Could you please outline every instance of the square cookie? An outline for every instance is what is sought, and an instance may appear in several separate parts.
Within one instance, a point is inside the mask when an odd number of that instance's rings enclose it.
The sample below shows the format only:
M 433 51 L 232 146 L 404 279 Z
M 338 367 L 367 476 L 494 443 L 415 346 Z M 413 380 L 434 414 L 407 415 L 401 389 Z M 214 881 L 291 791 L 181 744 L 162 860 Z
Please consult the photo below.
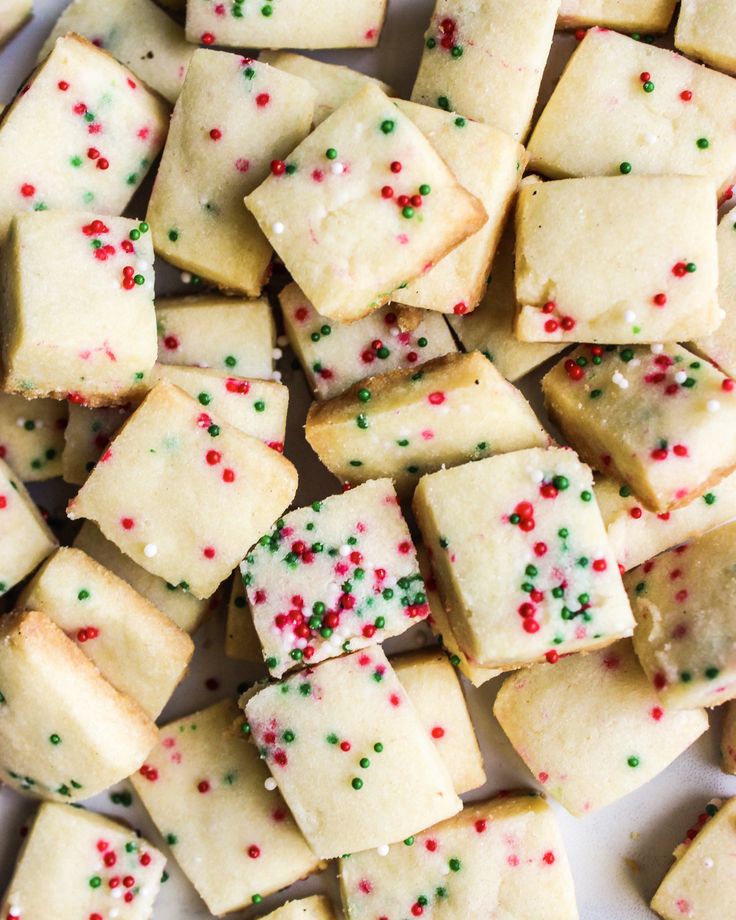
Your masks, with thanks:
M 175 859 L 213 914 L 219 915 L 260 903 L 263 898 L 322 867 L 310 850 L 278 794 L 270 791 L 268 772 L 255 751 L 239 731 L 238 709 L 227 700 L 161 727 L 159 742 L 138 772 L 130 780 Z M 217 828 L 217 847 L 212 847 L 211 829 Z
M 659 33 L 667 31 L 677 0 L 561 0 L 556 28 L 567 29 L 594 26 L 606 27 L 622 32 L 632 32 Z
M 736 8 L 727 0 L 682 0 L 675 33 L 675 46 L 684 53 L 716 68 L 732 74 L 736 73 Z
M 644 346 L 581 346 L 550 370 L 542 381 L 545 403 L 551 416 L 569 442 L 585 461 L 628 486 L 647 509 L 664 513 L 683 506 L 707 492 L 736 467 L 736 437 L 731 435 L 736 423 L 736 395 L 733 382 L 710 364 L 677 345 L 653 344 L 650 349 Z
M 88 798 L 118 782 L 138 768 L 156 742 L 156 728 L 137 703 L 120 693 L 104 680 L 95 666 L 50 618 L 38 611 L 4 615 L 0 620 L 0 771 L 3 782 L 16 790 L 35 797 L 70 802 Z
M 574 816 L 586 815 L 634 791 L 662 771 L 709 727 L 705 710 L 672 710 L 665 708 L 650 685 L 637 660 L 629 640 L 593 653 L 564 658 L 555 664 L 540 664 L 507 677 L 499 693 L 493 710 L 509 740 L 544 789 Z
M 463 805 L 455 794 L 449 774 L 411 702 L 379 646 L 329 661 L 264 688 L 242 701 L 251 738 L 266 761 L 287 804 L 314 852 L 324 859 L 396 842 L 460 811 Z M 406 796 L 405 782 L 411 774 L 412 796 Z
M 3 392 L 0 396 L 0 455 L 24 482 L 41 481 L 59 476 L 62 471 L 62 454 L 67 423 L 67 404 L 53 399 L 40 399 L 30 400 Z
M 690 344 L 693 350 L 702 355 L 730 376 L 736 376 L 736 285 L 736 214 L 728 211 L 719 222 L 717 235 L 719 279 L 718 284 L 718 298 L 719 306 L 724 315 L 723 321 L 716 332 L 710 336 L 697 338 Z
M 562 654 L 598 648 L 632 632 L 634 622 L 593 493 L 592 473 L 571 450 L 556 448 L 518 451 L 422 477 L 415 492 L 413 506 L 455 637 L 464 653 L 473 664 L 507 670 L 544 658 L 555 662 Z
M 54 916 L 54 920 L 76 920 L 120 916 L 128 920 L 150 920 L 166 860 L 156 848 L 129 828 L 92 812 L 47 803 L 40 806 L 0 906 L 0 915 L 20 920 Z
M 283 161 L 272 164 L 272 175 L 245 199 L 247 205 L 296 282 L 320 314 L 346 323 L 361 318 L 389 301 L 393 291 L 422 272 L 427 265 L 437 261 L 482 227 L 488 218 L 480 201 L 463 188 L 417 126 L 376 85 L 368 84 L 325 121 Z
M 64 444 L 61 458 L 63 477 L 66 482 L 79 485 L 83 484 L 114 436 L 131 414 L 134 407 L 132 403 L 109 407 L 91 407 L 77 403 L 69 402 L 68 423 L 64 431 Z
M 715 332 L 722 320 L 717 298 L 718 278 L 717 221 L 715 189 L 710 179 L 695 177 L 618 176 L 563 180 L 526 186 L 520 190 L 516 213 L 516 335 L 523 341 L 630 343 L 679 341 Z M 635 263 L 636 271 L 626 270 Z
M 248 603 L 245 587 L 240 571 L 236 570 L 233 576 L 228 603 L 227 614 L 225 644 L 225 653 L 228 657 L 256 664 L 263 664 L 263 649 L 254 625 L 252 612 Z
M 110 446 L 76 497 L 68 505 L 68 516 L 73 520 L 83 516 L 96 522 L 105 536 L 146 570 L 190 591 L 199 598 L 209 597 L 237 565 L 254 542 L 295 497 L 298 475 L 291 463 L 259 441 L 230 426 L 222 425 L 197 401 L 172 384 L 161 382 L 154 388 Z
M 524 396 L 498 373 L 489 361 L 478 352 L 449 355 L 431 360 L 415 371 L 409 368 L 378 375 L 356 384 L 339 397 L 310 406 L 306 427 L 307 440 L 328 469 L 342 481 L 353 484 L 384 476 L 392 477 L 399 493 L 409 492 L 421 474 L 494 454 L 548 444 L 548 438 Z
M 243 579 L 266 664 L 273 676 L 280 677 L 295 666 L 312 665 L 347 651 L 354 651 L 401 634 L 429 613 L 412 539 L 390 479 L 378 479 L 289 513 L 278 520 L 272 532 L 263 536 L 241 564 Z
M 124 402 L 145 391 L 145 379 L 156 360 L 153 251 L 147 224 L 128 219 L 59 210 L 18 214 L 11 223 L 0 266 L 0 293 L 3 297 L 1 349 L 3 389 L 30 398 L 45 396 L 93 405 L 107 405 Z
M 171 128 L 148 208 L 148 219 L 152 226 L 156 252 L 173 265 L 206 277 L 220 286 L 257 297 L 268 277 L 271 248 L 251 214 L 244 208 L 242 199 L 265 179 L 272 160 L 282 160 L 311 130 L 315 92 L 306 81 L 239 55 L 201 50 L 193 54 L 182 91 L 172 117 Z M 195 0 L 194 7 L 204 7 L 207 0 Z
M 94 210 L 104 215 L 122 213 L 164 144 L 170 112 L 167 105 L 106 52 L 76 35 L 59 38 L 48 58 L 33 75 L 26 91 L 17 96 L 0 124 L 0 244 L 4 243 L 12 216 L 19 211 L 51 209 Z M 44 253 L 44 261 L 53 254 L 53 249 Z
M 33 0 L 0 0 L 0 13 L 3 17 L 0 21 L 0 49 L 26 24 L 32 15 L 33 9 Z

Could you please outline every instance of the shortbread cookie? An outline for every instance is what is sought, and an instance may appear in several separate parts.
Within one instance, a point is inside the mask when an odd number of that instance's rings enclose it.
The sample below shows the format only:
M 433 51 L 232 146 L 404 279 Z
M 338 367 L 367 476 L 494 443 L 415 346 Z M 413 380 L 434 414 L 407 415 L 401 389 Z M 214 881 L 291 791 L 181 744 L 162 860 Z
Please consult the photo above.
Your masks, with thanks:
M 415 366 L 435 357 L 457 351 L 453 338 L 442 316 L 432 311 L 422 311 L 390 304 L 380 308 L 362 319 L 349 324 L 337 323 L 318 313 L 295 283 L 290 283 L 278 295 L 289 341 L 299 360 L 310 388 L 317 399 L 329 399 L 342 393 L 354 383 L 373 373 Z
M 670 710 L 658 699 L 637 660 L 629 640 L 591 654 L 567 657 L 554 664 L 540 664 L 509 676 L 498 694 L 493 711 L 510 741 L 543 788 L 575 816 L 583 816 L 629 794 L 661 772 L 709 727 L 705 710 Z
M 244 584 L 240 571 L 236 570 L 233 576 L 228 604 L 225 643 L 225 653 L 228 657 L 261 665 L 263 661 L 263 650 L 253 622 L 253 615 L 248 603 Z
M 341 894 L 349 920 L 427 916 L 434 918 L 504 917 L 519 920 L 577 920 L 574 886 L 561 835 L 548 805 L 538 796 L 529 793 L 500 796 L 491 800 L 467 805 L 460 814 L 390 848 L 385 857 L 382 850 L 357 854 L 340 861 Z
M 265 179 L 272 160 L 282 160 L 311 130 L 315 92 L 306 81 L 239 55 L 200 50 L 193 55 L 180 97 L 173 113 L 170 132 L 149 204 L 148 219 L 152 225 L 156 252 L 175 266 L 197 273 L 224 287 L 253 296 L 259 295 L 268 276 L 271 248 L 251 214 L 243 206 L 243 199 Z M 198 0 L 194 8 L 206 8 L 207 0 Z
M 95 45 L 106 50 L 155 90 L 173 104 L 179 94 L 194 47 L 185 40 L 183 29 L 150 0 L 74 0 L 62 13 L 39 53 L 39 61 L 50 53 L 57 38 L 71 32 L 85 37 Z
M 0 397 L 0 458 L 4 459 L 24 482 L 46 480 L 60 475 L 62 471 L 62 454 L 67 423 L 67 404 L 53 399 L 43 399 L 27 400 L 21 397 L 2 393 Z
M 277 793 L 269 791 L 268 772 L 254 749 L 240 733 L 237 707 L 227 700 L 162 727 L 159 742 L 138 772 L 130 777 L 134 787 L 177 862 L 212 912 L 218 915 L 260 903 L 263 897 L 321 868 Z M 212 828 L 217 832 L 217 846 L 212 846 Z
M 21 920 L 53 916 L 54 920 L 80 920 L 84 918 L 121 917 L 127 920 L 150 920 L 166 860 L 158 850 L 131 829 L 92 812 L 47 803 L 41 806 L 34 820 L 24 847 L 20 854 L 4 898 L 0 903 L 0 915 Z
M 461 186 L 418 127 L 376 85 L 368 84 L 325 121 L 284 160 L 272 163 L 272 175 L 245 199 L 247 205 L 296 282 L 320 314 L 347 323 L 363 317 L 390 300 L 392 292 L 422 272 L 427 265 L 436 262 L 483 226 L 487 218 L 483 204 Z
M 153 718 L 157 717 L 184 676 L 194 650 L 192 640 L 168 618 L 125 582 L 78 549 L 61 548 L 45 564 L 24 590 L 17 604 L 18 609 L 34 610 L 45 614 L 71 638 L 113 686 L 139 703 L 142 709 Z
M 708 176 L 717 183 L 720 195 L 726 193 L 736 177 L 736 137 L 731 129 L 736 115 L 736 82 L 731 78 L 697 65 L 672 52 L 602 29 L 591 29 L 575 51 L 551 97 L 538 120 L 528 146 L 531 168 L 551 177 L 639 174 Z M 646 215 L 642 207 L 636 218 Z
M 425 36 L 425 47 L 412 93 L 412 100 L 458 113 L 501 129 L 517 140 L 523 141 L 529 127 L 552 41 L 559 0 L 528 0 L 522 5 L 509 0 L 478 3 L 467 0 L 438 0 Z
M 675 46 L 684 53 L 714 67 L 732 74 L 736 74 L 736 8 L 727 0 L 682 0 L 675 33 Z
M 272 532 L 262 537 L 240 566 L 267 667 L 277 678 L 296 666 L 312 665 L 346 651 L 355 651 L 400 634 L 428 615 L 429 610 L 411 536 L 390 479 L 375 479 L 350 490 L 289 513 L 278 520 Z
M 267 0 L 263 3 L 253 3 L 237 0 L 227 6 L 214 0 L 199 0 L 187 5 L 186 35 L 190 42 L 233 47 L 270 48 L 296 47 L 301 49 L 373 47 L 379 42 L 388 0 L 313 0 L 307 11 L 302 0 Z
M 392 658 L 391 664 L 417 712 L 421 721 L 450 773 L 456 793 L 461 794 L 482 786 L 486 780 L 481 753 L 459 680 L 451 663 L 442 650 L 432 649 L 406 653 Z
M 218 421 L 197 401 L 173 385 L 162 381 L 154 388 L 105 453 L 76 497 L 69 503 L 68 516 L 73 519 L 84 517 L 94 520 L 108 539 L 150 572 L 191 591 L 196 597 L 209 597 L 278 514 L 286 508 L 296 492 L 297 474 L 290 462 L 258 440 Z
M 723 721 L 720 746 L 721 754 L 721 768 L 725 773 L 736 774 L 736 702 L 733 701 L 728 703 L 724 707 L 725 713 Z
M 33 0 L 0 0 L 0 49 L 26 24 L 32 15 L 33 9 Z
M 662 513 L 685 505 L 708 491 L 736 467 L 736 437 L 730 436 L 736 422 L 736 397 L 734 382 L 703 360 L 677 345 L 646 346 L 581 346 L 550 370 L 542 382 L 546 407 L 568 441 L 586 462 L 629 486 L 648 509 Z
M 238 376 L 270 379 L 274 368 L 275 327 L 270 306 L 266 298 L 251 300 L 210 295 L 160 298 L 155 306 L 159 341 L 158 361 L 163 364 L 194 365 L 219 369 Z
M 501 377 L 489 361 L 476 351 L 466 354 L 452 354 L 429 361 L 416 371 L 410 368 L 375 376 L 356 384 L 340 396 L 327 402 L 312 404 L 307 418 L 306 433 L 307 440 L 330 471 L 342 481 L 353 484 L 384 476 L 392 477 L 400 493 L 408 491 L 422 474 L 495 454 L 548 444 L 548 439 L 533 411 L 521 393 Z
M 564 180 L 526 186 L 520 192 L 516 215 L 516 333 L 522 341 L 643 343 L 685 340 L 714 332 L 722 321 L 717 299 L 718 264 L 715 188 L 709 179 L 694 177 L 619 176 Z M 625 266 L 636 261 L 636 271 L 627 271 Z
M 460 811 L 463 805 L 454 792 L 451 777 L 380 646 L 324 662 L 313 670 L 298 673 L 243 700 L 249 734 L 268 765 L 290 809 L 313 851 L 324 859 L 396 842 Z M 405 780 L 411 774 L 411 795 L 406 795 Z
M 545 658 L 554 662 L 563 654 L 601 647 L 632 633 L 634 622 L 594 495 L 591 471 L 568 448 L 514 452 L 422 477 L 415 493 L 413 506 L 455 637 L 469 661 L 487 667 L 509 669 Z
M 667 31 L 677 0 L 561 0 L 556 28 L 565 29 L 577 29 L 582 27 L 599 26 L 614 29 L 621 32 L 646 33 L 661 33 Z
M 59 38 L 54 49 L 4 115 L 0 128 L 0 245 L 4 242 L 12 216 L 19 211 L 62 208 L 87 211 L 92 209 L 104 215 L 122 213 L 164 144 L 168 125 L 169 107 L 108 54 L 76 35 Z M 54 255 L 55 245 L 44 254 L 44 264 Z
M 1 349 L 3 389 L 27 397 L 49 396 L 92 405 L 107 405 L 124 402 L 145 390 L 146 378 L 156 359 L 156 328 L 153 302 L 154 286 L 153 251 L 147 224 L 128 219 L 62 211 L 18 214 L 11 223 L 0 267 L 0 292 L 3 296 Z
M 93 408 L 76 403 L 70 403 L 68 423 L 64 431 L 64 440 L 63 453 L 61 458 L 63 477 L 66 482 L 79 485 L 83 484 L 99 459 L 108 447 L 111 440 L 131 414 L 134 408 L 131 403 L 119 406 Z
M 262 920 L 335 920 L 335 914 L 328 899 L 320 894 L 296 901 L 289 901 L 281 907 L 265 916 Z
M 719 275 L 718 290 L 718 305 L 725 315 L 722 323 L 713 335 L 696 339 L 691 343 L 691 347 L 729 375 L 736 376 L 736 268 L 736 214 L 728 211 L 719 223 L 717 233 Z
M 104 680 L 95 666 L 51 619 L 38 611 L 5 615 L 0 620 L 0 772 L 4 783 L 19 791 L 35 797 L 70 802 L 88 798 L 124 778 L 138 768 L 155 743 L 157 735 L 155 726 L 134 701 L 120 693 Z

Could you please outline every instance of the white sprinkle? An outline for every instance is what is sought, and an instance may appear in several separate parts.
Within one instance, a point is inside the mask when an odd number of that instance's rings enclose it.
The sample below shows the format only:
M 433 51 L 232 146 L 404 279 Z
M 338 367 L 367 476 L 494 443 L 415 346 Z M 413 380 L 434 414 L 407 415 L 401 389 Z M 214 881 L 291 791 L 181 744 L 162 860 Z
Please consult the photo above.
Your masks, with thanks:
M 709 869 L 713 867 L 714 863 L 713 859 L 711 858 L 705 858 L 703 861 L 704 866 Z
M 544 481 L 544 474 L 542 470 L 536 469 L 532 469 L 534 470 L 530 470 L 530 474 L 532 481 L 536 483 L 540 483 Z
M 190 272 L 185 271 L 180 273 L 180 278 L 181 282 L 186 284 L 190 284 L 192 280 L 192 276 Z
M 285 228 L 283 223 L 278 221 L 273 223 L 271 228 L 273 233 L 276 235 L 280 235 L 283 234 Z
M 725 309 L 721 308 L 719 308 L 719 316 L 722 321 L 726 318 L 726 313 Z
M 393 337 L 398 337 L 400 333 L 400 329 L 396 326 L 392 326 L 389 331 L 389 334 Z
M 682 370 L 675 372 L 674 378 L 676 383 L 680 384 L 684 383 L 687 378 L 687 373 Z
M 331 163 L 331 171 L 333 175 L 341 175 L 344 171 L 344 164 L 337 162 Z
M 267 791 L 273 791 L 276 789 L 277 785 L 276 781 L 272 777 L 268 777 L 264 782 L 264 786 Z
M 612 377 L 612 382 L 620 388 L 623 389 L 627 389 L 629 386 L 629 381 L 617 370 Z
M 661 343 L 653 343 L 650 347 L 652 354 L 661 354 L 664 349 L 664 345 Z
M 390 849 L 388 844 L 382 844 L 377 849 L 377 854 L 380 856 L 384 856 L 388 855 Z
M 624 314 L 624 318 L 625 322 L 630 323 L 634 322 L 636 318 L 636 313 L 632 310 L 627 310 Z
M 120 915 L 120 912 L 118 908 L 112 908 L 110 911 L 110 917 L 114 920 Z
M 21 417 L 18 417 L 16 421 L 16 425 L 21 428 L 24 427 L 25 423 L 25 419 Z
M 281 382 L 282 378 L 282 374 L 278 371 L 274 371 L 272 374 L 272 379 L 277 382 Z
M 350 546 L 344 544 L 339 548 L 339 553 L 341 557 L 346 557 L 350 554 L 351 550 Z
M 123 894 L 123 890 L 119 888 L 115 888 L 110 892 L 110 896 L 115 899 L 119 899 L 121 898 Z
M 707 401 L 707 410 L 712 413 L 719 411 L 721 406 L 719 400 L 712 399 Z
M 277 345 L 282 348 L 288 345 L 288 337 L 285 335 L 279 335 L 277 338 Z
M 283 351 L 279 348 L 274 348 L 272 351 L 272 356 L 273 360 L 279 360 L 283 355 Z
M 148 558 L 152 558 L 157 555 L 158 550 L 156 544 L 150 543 L 146 544 L 143 551 L 145 556 Z
M 658 140 L 657 136 L 651 132 L 647 132 L 644 136 L 646 143 L 650 145 L 656 144 Z

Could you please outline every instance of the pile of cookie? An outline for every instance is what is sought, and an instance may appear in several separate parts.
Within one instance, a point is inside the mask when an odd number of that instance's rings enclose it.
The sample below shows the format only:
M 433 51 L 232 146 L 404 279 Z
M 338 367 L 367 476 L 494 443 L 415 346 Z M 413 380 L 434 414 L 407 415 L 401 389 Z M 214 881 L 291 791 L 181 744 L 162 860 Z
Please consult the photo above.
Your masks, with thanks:
M 160 0 L 72 0 L 41 48 L 36 67 L 0 117 L 0 777 L 6 788 L 42 800 L 0 905 L 1 920 L 145 920 L 152 917 L 167 857 L 178 865 L 214 916 L 244 909 L 330 865 L 339 877 L 342 909 L 349 920 L 508 918 L 515 920 L 576 920 L 573 878 L 548 796 L 579 818 L 617 801 L 660 773 L 708 729 L 707 708 L 728 703 L 722 742 L 724 772 L 736 773 L 736 336 L 736 223 L 730 211 L 736 172 L 736 6 L 719 0 L 681 0 L 672 52 L 654 43 L 670 27 L 676 0 L 438 0 L 425 34 L 402 38 L 424 48 L 409 102 L 373 76 L 281 49 L 374 48 L 381 38 L 387 0 Z M 650 904 L 664 920 L 731 918 L 736 801 L 710 798 Z M 222 603 L 228 608 L 222 653 L 261 673 L 255 685 L 173 722 L 160 716 L 196 654 L 192 634 Z M 492 714 L 529 771 L 529 788 L 477 800 L 487 776 L 464 693 L 500 676 Z M 300 477 L 285 437 L 290 393 L 275 365 L 288 341 L 314 398 L 305 419 L 306 440 L 335 480 L 332 493 L 293 509 Z M 126 780 L 157 828 L 153 844 L 133 829 L 77 804 Z M 72 487 L 63 542 L 26 487 L 58 477 Z M 575 48 L 548 102 L 532 120 L 555 29 L 575 31 Z M 334 920 L 338 907 L 319 894 L 278 906 L 272 920 Z M 31 0 L 0 0 L 0 41 L 8 40 L 31 14 Z M 154 278 L 154 255 L 180 270 L 188 294 L 160 297 Z M 435 637 L 424 649 L 387 656 L 381 643 L 415 628 Z M 543 366 L 544 421 L 515 384 Z

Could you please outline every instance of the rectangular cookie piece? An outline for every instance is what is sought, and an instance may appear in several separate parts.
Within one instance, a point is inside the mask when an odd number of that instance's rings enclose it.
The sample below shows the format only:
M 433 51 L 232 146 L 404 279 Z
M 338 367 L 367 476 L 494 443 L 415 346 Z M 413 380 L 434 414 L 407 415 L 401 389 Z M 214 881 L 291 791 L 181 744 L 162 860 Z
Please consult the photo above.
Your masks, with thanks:
M 284 158 L 306 135 L 311 127 L 315 92 L 306 81 L 236 54 L 199 50 L 192 56 L 187 75 L 172 117 L 170 133 L 148 207 L 148 219 L 152 226 L 156 253 L 175 266 L 201 275 L 222 287 L 258 297 L 267 278 L 272 249 L 251 214 L 243 206 L 242 199 L 265 179 L 272 160 Z M 205 7 L 205 0 L 197 0 L 193 7 Z
M 581 346 L 550 370 L 542 381 L 545 403 L 551 416 L 569 442 L 587 463 L 628 485 L 647 509 L 665 513 L 684 506 L 708 491 L 734 470 L 736 463 L 736 438 L 731 435 L 736 419 L 736 395 L 733 382 L 710 364 L 675 344 L 647 346 Z
M 336 111 L 287 157 L 272 164 L 272 175 L 244 200 L 294 279 L 321 315 L 347 323 L 361 318 L 389 301 L 392 292 L 422 272 L 426 265 L 439 260 L 485 224 L 487 216 L 480 201 L 462 187 L 419 128 L 375 85 L 369 84 Z
M 718 225 L 717 236 L 719 278 L 718 283 L 718 298 L 719 306 L 724 315 L 723 321 L 716 332 L 709 336 L 696 338 L 690 344 L 693 350 L 705 357 L 730 376 L 736 376 L 736 214 L 727 211 Z
M 736 8 L 727 0 L 682 0 L 675 31 L 675 46 L 684 53 L 722 71 L 736 75 Z
M 255 664 L 263 664 L 263 650 L 253 622 L 253 616 L 248 601 L 240 570 L 236 570 L 233 576 L 227 610 L 225 645 L 225 653 L 228 657 L 249 662 Z
M 549 806 L 537 794 L 510 794 L 467 805 L 460 814 L 412 837 L 411 845 L 395 844 L 384 856 L 383 851 L 359 853 L 340 861 L 341 896 L 350 920 L 373 920 L 378 917 L 512 917 L 516 920 L 577 920 L 574 886 L 561 835 Z
M 524 396 L 500 376 L 490 362 L 478 352 L 452 354 L 431 360 L 416 370 L 407 368 L 368 378 L 332 400 L 311 405 L 307 418 L 306 438 L 328 469 L 342 481 L 353 485 L 371 478 L 387 476 L 393 479 L 400 494 L 406 493 L 422 474 L 495 454 L 548 444 L 548 438 Z
M 273 676 L 279 677 L 296 666 L 312 665 L 346 651 L 354 651 L 401 634 L 429 613 L 412 539 L 390 479 L 375 479 L 350 490 L 288 513 L 278 520 L 272 532 L 262 537 L 240 566 L 266 665 Z
M 313 851 L 325 859 L 399 841 L 461 810 L 462 804 L 454 792 L 451 777 L 380 646 L 321 663 L 317 668 L 296 674 L 242 699 L 249 735 L 265 759 L 286 802 Z M 404 783 L 409 774 L 412 778 L 412 795 L 407 797 Z
M 472 664 L 507 670 L 545 658 L 555 662 L 562 654 L 598 648 L 632 632 L 634 621 L 593 493 L 592 474 L 569 449 L 532 449 L 511 453 L 422 477 L 414 494 L 413 507 L 455 637 Z
M 131 414 L 134 407 L 132 403 L 119 406 L 93 408 L 70 401 L 68 423 L 64 431 L 64 445 L 61 459 L 63 476 L 66 482 L 79 485 L 83 484 L 114 436 Z
M 145 391 L 145 380 L 156 359 L 153 251 L 147 225 L 130 219 L 59 210 L 18 214 L 11 223 L 0 266 L 0 293 L 3 297 L 1 351 L 3 389 L 27 397 L 49 396 L 92 405 L 120 404 Z
M 522 142 L 528 131 L 552 41 L 559 0 L 527 0 L 522 6 L 510 0 L 484 0 L 480 3 L 469 0 L 437 0 L 425 38 L 423 54 L 411 97 L 413 101 L 442 108 L 493 126 Z
M 264 916 L 263 920 L 335 920 L 335 914 L 329 901 L 325 896 L 316 895 L 307 898 L 288 902 L 274 911 Z
M 33 0 L 0 0 L 0 49 L 4 46 L 26 23 L 32 16 L 33 8 Z
M 554 664 L 540 664 L 507 677 L 492 709 L 514 748 L 546 792 L 577 817 L 588 814 L 629 794 L 661 772 L 708 728 L 708 717 L 703 709 L 677 711 L 666 708 L 651 687 L 635 655 L 630 640 L 590 654 L 569 656 Z
M 135 790 L 177 862 L 213 914 L 219 915 L 260 903 L 262 898 L 321 868 L 319 861 L 311 852 L 278 794 L 270 790 L 267 768 L 239 731 L 242 720 L 234 703 L 226 700 L 161 727 L 159 741 L 138 772 L 130 777 Z M 218 847 L 211 846 L 212 828 L 217 828 Z
M 710 179 L 695 177 L 618 176 L 563 180 L 526 186 L 520 191 L 516 213 L 516 334 L 522 341 L 559 342 L 647 343 L 685 340 L 714 332 L 722 321 L 717 299 L 718 263 L 715 190 Z M 626 270 L 635 261 L 636 271 Z
M 578 29 L 582 27 L 596 26 L 610 28 L 621 32 L 648 33 L 661 33 L 667 31 L 677 0 L 561 0 L 558 14 L 557 29 Z
M 73 520 L 83 516 L 95 521 L 105 535 L 138 564 L 172 584 L 185 587 L 197 597 L 208 598 L 236 566 L 253 543 L 294 498 L 298 474 L 289 461 L 257 440 L 211 416 L 198 401 L 171 384 L 162 381 L 153 389 L 109 447 L 76 497 L 68 505 L 68 516 Z
M 442 316 L 432 311 L 422 311 L 389 303 L 361 319 L 349 324 L 337 323 L 319 314 L 295 283 L 290 283 L 278 294 L 286 333 L 306 376 L 308 384 L 316 399 L 329 399 L 339 395 L 354 383 L 377 371 L 381 372 L 410 367 L 435 357 L 457 351 L 453 338 Z
M 104 680 L 95 666 L 49 617 L 39 612 L 12 613 L 0 618 L 0 772 L 3 782 L 20 792 L 39 798 L 68 802 L 86 799 L 120 781 L 138 768 L 157 740 L 156 728 L 137 703 L 120 693 Z
M 38 810 L 16 864 L 5 895 L 0 902 L 0 915 L 20 920 L 53 916 L 55 920 L 70 920 L 122 916 L 127 920 L 150 920 L 160 885 L 166 859 L 156 848 L 129 828 L 95 813 L 45 802 Z
M 12 216 L 19 211 L 49 209 L 94 210 L 104 215 L 122 213 L 163 146 L 168 126 L 169 107 L 110 55 L 79 36 L 71 35 L 58 39 L 51 54 L 32 77 L 27 90 L 18 95 L 0 123 L 0 246 L 4 243 Z
M 694 175 L 710 177 L 716 184 L 720 195 L 725 195 L 736 176 L 736 137 L 731 129 L 736 116 L 736 80 L 698 65 L 677 54 L 604 29 L 591 29 L 576 49 L 540 117 L 529 142 L 530 168 L 551 177 L 614 175 L 622 173 L 664 175 Z
M 190 638 L 128 584 L 78 549 L 62 547 L 48 560 L 25 588 L 17 603 L 18 609 L 33 610 L 47 614 L 97 667 L 104 678 L 118 690 L 135 700 L 152 719 L 157 717 L 186 673 L 194 648 Z
M 0 455 L 24 482 L 41 481 L 59 476 L 62 471 L 62 454 L 67 423 L 67 404 L 53 399 L 41 399 L 29 400 L 10 394 L 0 393 Z

